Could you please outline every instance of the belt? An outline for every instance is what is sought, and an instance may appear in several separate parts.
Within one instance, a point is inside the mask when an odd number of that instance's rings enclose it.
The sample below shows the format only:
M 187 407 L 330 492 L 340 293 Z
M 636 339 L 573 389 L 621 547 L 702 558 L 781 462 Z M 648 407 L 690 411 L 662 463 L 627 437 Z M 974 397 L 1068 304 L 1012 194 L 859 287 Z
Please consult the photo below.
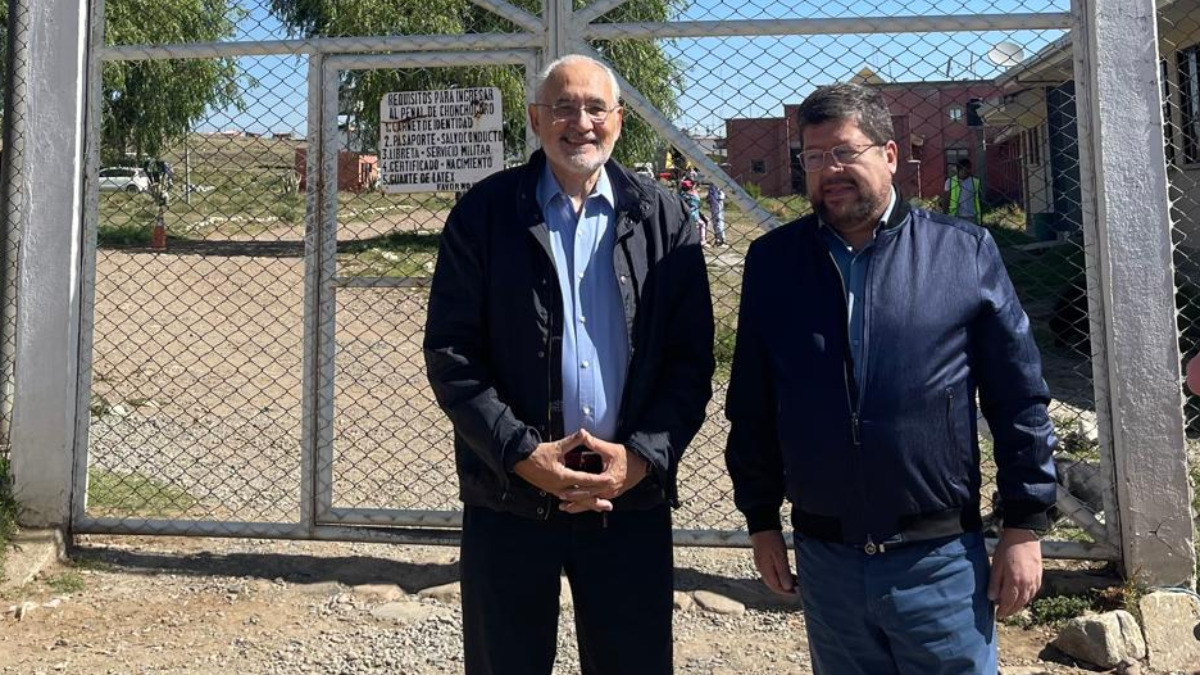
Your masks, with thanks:
M 875 542 L 869 533 L 865 542 L 850 542 L 845 539 L 841 518 L 815 514 L 794 508 L 792 512 L 792 524 L 795 531 L 806 537 L 828 542 L 845 544 L 861 549 L 870 556 L 895 547 L 982 530 L 982 523 L 977 503 L 963 507 L 956 507 L 940 511 L 910 515 L 899 518 L 896 525 L 883 541 Z

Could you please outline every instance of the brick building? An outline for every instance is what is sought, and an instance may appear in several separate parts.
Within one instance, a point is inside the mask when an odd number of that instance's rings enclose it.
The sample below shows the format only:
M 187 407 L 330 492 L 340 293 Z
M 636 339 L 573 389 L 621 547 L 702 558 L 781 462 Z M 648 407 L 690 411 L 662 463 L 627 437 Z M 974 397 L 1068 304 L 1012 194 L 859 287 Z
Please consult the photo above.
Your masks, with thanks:
M 968 107 L 972 99 L 988 100 L 999 97 L 1001 91 L 992 80 L 911 82 L 884 82 L 865 68 L 852 81 L 868 83 L 881 89 L 891 111 L 901 157 L 896 181 L 905 197 L 940 197 L 950 168 L 963 156 L 973 160 L 978 175 L 981 162 L 986 164 L 986 187 L 989 201 L 1021 201 L 1020 169 L 1012 142 L 996 142 L 997 131 L 983 128 L 987 147 L 984 158 L 976 157 L 978 127 L 968 126 Z M 729 172 L 742 186 L 755 182 L 768 197 L 804 193 L 804 175 L 798 161 L 801 144 L 798 125 L 798 104 L 785 104 L 782 117 L 726 120 Z

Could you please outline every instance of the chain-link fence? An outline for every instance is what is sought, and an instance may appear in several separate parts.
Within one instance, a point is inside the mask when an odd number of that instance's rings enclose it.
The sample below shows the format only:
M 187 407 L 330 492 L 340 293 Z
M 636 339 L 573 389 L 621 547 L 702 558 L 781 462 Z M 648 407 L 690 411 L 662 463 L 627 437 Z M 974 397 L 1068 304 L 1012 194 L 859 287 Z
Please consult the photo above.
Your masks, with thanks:
M 1167 3 L 1159 12 L 1158 34 L 1165 148 L 1173 233 L 1176 292 L 1180 349 L 1185 364 L 1200 351 L 1200 223 L 1196 220 L 1200 209 L 1200 9 L 1195 2 Z M 1200 397 L 1185 390 L 1185 421 L 1189 469 L 1193 486 L 1193 513 L 1200 510 L 1200 442 Z
M 357 11 L 325 12 L 326 2 L 204 3 L 211 21 L 186 22 L 168 1 L 156 16 L 132 15 L 123 0 L 108 0 L 101 109 L 92 348 L 87 517 L 185 522 L 196 531 L 235 534 L 244 522 L 294 523 L 312 508 L 318 522 L 451 524 L 457 505 L 450 426 L 432 401 L 420 356 L 421 330 L 439 234 L 456 195 L 448 190 L 397 194 L 380 189 L 380 98 L 390 92 L 498 86 L 502 98 L 504 153 L 509 165 L 525 157 L 524 96 L 532 65 L 493 50 L 529 50 L 543 38 L 528 36 L 548 13 L 531 1 L 490 12 L 472 3 L 353 3 Z M 763 228 L 809 212 L 795 108 L 818 85 L 850 80 L 878 86 L 889 103 L 901 156 L 896 183 L 903 198 L 921 208 L 954 211 L 987 227 L 998 243 L 1041 347 L 1058 436 L 1063 513 L 1053 537 L 1077 542 L 1116 542 L 1103 515 L 1112 487 L 1102 473 L 1092 375 L 1086 251 L 1070 38 L 1062 0 L 971 0 L 947 9 L 934 2 L 895 3 L 762 3 L 728 0 L 682 5 L 661 0 L 576 4 L 575 39 L 586 39 L 630 87 L 623 92 L 629 111 L 618 158 L 673 190 L 692 177 L 704 202 L 717 186 L 724 187 L 723 232 L 706 204 L 707 259 L 717 321 L 717 376 L 707 421 L 683 460 L 677 528 L 688 530 L 741 530 L 722 456 L 727 428 L 722 412 L 734 341 L 743 256 Z M 370 50 L 473 53 L 438 65 L 319 67 L 325 53 Z M 992 512 L 995 467 L 983 433 L 984 511 Z M 268 43 L 283 35 L 311 40 L 305 48 Z M 220 54 L 201 53 L 188 43 L 221 43 Z M 418 36 L 422 39 L 386 43 L 387 36 Z
M 3 220 L 0 249 L 0 460 L 6 460 L 9 452 L 9 430 L 11 426 L 14 383 L 13 370 L 15 346 L 17 254 L 20 240 L 19 215 L 23 206 L 21 190 L 22 172 L 25 141 L 24 135 L 26 71 L 28 55 L 28 4 L 22 1 L 11 0 L 0 5 L 0 58 L 4 59 L 0 72 L 3 116 L 0 122 L 0 216 Z

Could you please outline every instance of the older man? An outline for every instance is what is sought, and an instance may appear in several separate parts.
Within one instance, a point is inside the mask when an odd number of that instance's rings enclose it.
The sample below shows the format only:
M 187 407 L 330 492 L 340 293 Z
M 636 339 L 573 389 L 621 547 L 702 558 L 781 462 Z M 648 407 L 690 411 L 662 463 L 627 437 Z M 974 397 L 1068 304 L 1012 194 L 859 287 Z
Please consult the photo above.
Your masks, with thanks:
M 668 674 L 672 668 L 671 620 L 673 579 L 670 507 L 676 504 L 676 473 L 680 456 L 701 424 L 711 391 L 713 322 L 706 271 L 696 231 L 689 227 L 681 200 L 609 159 L 624 119 L 617 83 L 607 66 L 579 55 L 552 62 L 539 78 L 527 113 L 543 147 L 525 165 L 492 176 L 471 189 L 451 212 L 444 231 L 431 291 L 424 345 L 429 376 L 436 398 L 454 426 L 456 458 L 464 511 L 461 562 L 466 672 L 470 675 L 551 673 L 556 652 L 560 575 L 565 573 L 573 594 L 581 664 L 584 674 Z
M 737 505 L 747 518 L 757 567 L 769 588 L 791 593 L 795 583 L 781 531 L 779 510 L 785 495 L 791 503 L 799 581 L 815 672 L 825 675 L 994 675 L 998 667 L 993 614 L 1010 615 L 1032 599 L 1041 581 L 1041 553 L 1036 531 L 1047 526 L 1046 510 L 1054 501 L 1053 437 L 1037 346 L 990 234 L 973 224 L 909 207 L 892 185 L 899 156 L 889 112 L 879 92 L 855 84 L 819 88 L 798 109 L 806 187 L 816 212 L 760 237 L 748 251 L 727 409 L 732 424 L 726 453 Z M 1004 527 L 990 573 L 980 527 L 980 450 L 976 435 L 976 392 L 993 436 L 998 489 L 1004 504 Z

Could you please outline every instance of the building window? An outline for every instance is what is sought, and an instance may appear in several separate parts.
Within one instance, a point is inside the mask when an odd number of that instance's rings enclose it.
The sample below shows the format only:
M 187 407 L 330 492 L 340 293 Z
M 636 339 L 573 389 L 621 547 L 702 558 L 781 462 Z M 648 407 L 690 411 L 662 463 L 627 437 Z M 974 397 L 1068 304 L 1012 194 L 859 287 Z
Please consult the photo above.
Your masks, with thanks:
M 958 105 L 951 105 L 948 110 L 949 119 L 953 122 L 963 122 L 964 110 L 962 106 Z
M 766 174 L 766 169 L 765 160 L 760 159 L 751 160 L 751 172 L 757 174 Z
M 1042 139 L 1041 138 L 1040 127 L 1033 127 L 1023 132 L 1024 140 L 1024 146 L 1023 150 L 1026 164 L 1032 166 L 1037 166 L 1041 164 Z
M 1182 141 L 1183 161 L 1187 163 L 1200 163 L 1200 70 L 1198 62 L 1200 55 L 1200 47 L 1194 46 L 1177 52 L 1177 62 L 1180 98 L 1180 116 L 1182 132 Z
M 958 161 L 962 159 L 970 159 L 970 150 L 967 148 L 952 148 L 945 149 L 945 156 L 947 168 L 946 175 L 948 177 L 955 175 Z

